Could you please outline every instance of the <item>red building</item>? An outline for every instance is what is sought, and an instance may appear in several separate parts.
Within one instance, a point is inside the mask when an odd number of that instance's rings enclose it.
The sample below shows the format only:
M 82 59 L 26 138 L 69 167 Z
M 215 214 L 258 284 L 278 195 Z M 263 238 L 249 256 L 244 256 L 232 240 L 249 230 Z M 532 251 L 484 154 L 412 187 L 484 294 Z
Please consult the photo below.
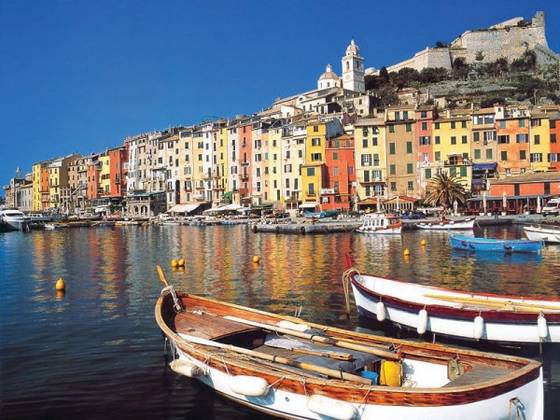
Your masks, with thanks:
M 550 116 L 550 153 L 549 158 L 550 166 L 549 164 L 550 169 L 560 170 L 560 113 L 555 113 Z
M 99 178 L 100 172 L 97 157 L 87 164 L 87 200 L 93 200 L 99 198 Z
M 127 162 L 128 152 L 125 146 L 114 148 L 108 151 L 110 170 L 110 189 L 109 193 L 110 197 L 123 197 L 126 191 L 126 171 L 125 167 Z
M 433 140 L 432 135 L 433 121 L 436 116 L 435 113 L 434 108 L 430 106 L 420 106 L 415 112 L 415 133 L 417 145 L 417 159 L 419 170 L 419 180 L 420 194 L 424 195 L 427 181 L 432 175 L 432 171 L 431 167 L 433 160 Z
M 355 192 L 354 184 L 356 180 L 354 154 L 354 137 L 347 135 L 342 135 L 332 139 L 328 139 L 325 151 L 325 160 L 323 182 L 323 187 L 321 190 L 321 206 L 322 210 L 336 210 L 347 211 L 352 208 L 352 203 Z
M 238 128 L 239 145 L 240 179 L 240 187 L 239 189 L 241 198 L 250 198 L 252 194 L 252 127 L 252 123 L 249 119 L 248 121 L 243 121 Z

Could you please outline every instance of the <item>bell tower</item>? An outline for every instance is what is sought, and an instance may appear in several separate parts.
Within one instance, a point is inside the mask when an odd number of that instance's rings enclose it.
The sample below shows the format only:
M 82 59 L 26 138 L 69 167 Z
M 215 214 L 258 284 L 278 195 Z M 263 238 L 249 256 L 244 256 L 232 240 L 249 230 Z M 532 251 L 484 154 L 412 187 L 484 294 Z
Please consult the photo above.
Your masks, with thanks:
M 364 59 L 359 54 L 359 48 L 353 39 L 347 48 L 345 56 L 342 59 L 342 82 L 343 88 L 349 90 L 361 93 L 365 93 L 364 66 Z

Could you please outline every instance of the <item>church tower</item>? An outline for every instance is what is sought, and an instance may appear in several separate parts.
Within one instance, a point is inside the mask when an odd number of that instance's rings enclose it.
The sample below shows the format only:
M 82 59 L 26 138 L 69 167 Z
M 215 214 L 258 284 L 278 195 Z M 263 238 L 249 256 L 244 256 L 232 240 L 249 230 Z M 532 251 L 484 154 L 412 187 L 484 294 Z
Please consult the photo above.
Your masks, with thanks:
M 364 67 L 363 58 L 359 54 L 359 49 L 353 39 L 346 50 L 346 54 L 342 59 L 342 87 L 345 89 L 361 93 L 365 93 Z

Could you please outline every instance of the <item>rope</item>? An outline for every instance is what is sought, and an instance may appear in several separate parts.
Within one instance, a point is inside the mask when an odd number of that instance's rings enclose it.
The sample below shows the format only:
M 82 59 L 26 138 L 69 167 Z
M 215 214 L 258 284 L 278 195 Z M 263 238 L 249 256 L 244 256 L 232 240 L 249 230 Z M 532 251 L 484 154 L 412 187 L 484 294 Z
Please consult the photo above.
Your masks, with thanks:
M 350 288 L 351 276 L 355 273 L 359 275 L 359 271 L 352 267 L 343 272 L 342 277 L 342 282 L 345 300 L 347 314 L 349 315 L 350 313 Z
M 520 420 L 524 420 L 525 418 L 525 407 L 524 405 L 518 397 L 515 397 L 509 400 L 510 405 L 509 406 L 509 413 L 508 418 L 511 419 Z M 512 414 L 512 407 L 514 406 L 515 410 Z
M 286 376 L 282 376 L 267 387 L 269 389 L 273 388 L 274 386 L 282 381 L 286 378 Z

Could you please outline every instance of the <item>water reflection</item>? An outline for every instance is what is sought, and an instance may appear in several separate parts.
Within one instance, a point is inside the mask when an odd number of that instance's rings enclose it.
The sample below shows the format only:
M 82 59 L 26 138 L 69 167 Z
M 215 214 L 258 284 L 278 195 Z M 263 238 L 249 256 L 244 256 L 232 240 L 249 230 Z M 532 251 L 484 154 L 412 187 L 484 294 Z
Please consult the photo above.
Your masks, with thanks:
M 208 228 L 169 226 L 153 227 L 127 226 L 118 228 L 80 229 L 0 235 L 0 260 L 4 290 L 0 307 L 0 358 L 2 369 L 4 415 L 8 417 L 32 416 L 39 412 L 48 417 L 71 417 L 91 415 L 92 406 L 100 417 L 117 415 L 171 417 L 251 417 L 254 413 L 217 398 L 207 389 L 175 375 L 165 369 L 161 338 L 153 319 L 153 304 L 161 289 L 154 270 L 155 264 L 163 264 L 170 281 L 183 290 L 258 308 L 292 314 L 300 304 L 303 308 L 302 316 L 314 321 L 353 328 L 359 326 L 355 313 L 347 320 L 340 278 L 345 268 L 345 254 L 350 254 L 361 271 L 413 282 L 482 291 L 560 296 L 560 247 L 546 247 L 541 256 L 464 254 L 451 251 L 446 232 L 404 232 L 402 236 L 332 235 L 293 235 L 255 234 L 243 226 L 212 227 Z M 554 354 L 544 371 L 547 378 L 547 402 L 560 396 L 560 355 Z M 501 227 L 475 231 L 476 236 L 515 238 L 523 235 L 518 228 Z M 64 296 L 55 295 L 54 282 L 60 275 L 66 279 L 67 290 Z M 168 261 L 180 257 L 186 258 L 186 269 L 172 271 Z M 253 254 L 262 257 L 259 265 L 251 262 Z M 403 248 L 411 250 L 408 258 L 403 257 Z

